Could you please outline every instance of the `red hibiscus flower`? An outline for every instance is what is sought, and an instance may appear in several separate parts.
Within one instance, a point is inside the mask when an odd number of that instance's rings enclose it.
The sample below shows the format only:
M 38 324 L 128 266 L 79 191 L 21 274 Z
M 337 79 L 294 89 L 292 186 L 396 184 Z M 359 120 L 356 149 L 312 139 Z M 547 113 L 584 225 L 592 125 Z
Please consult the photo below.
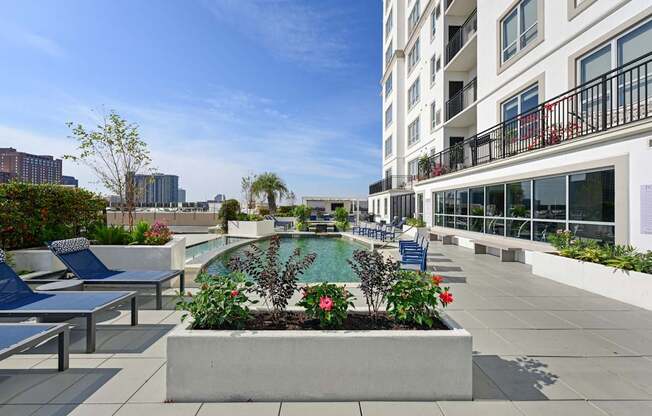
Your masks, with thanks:
M 239 291 L 237 290 L 232 290 L 231 292 L 231 296 L 232 298 L 237 296 L 239 295 Z
M 333 302 L 331 298 L 327 296 L 321 296 L 320 299 L 319 304 L 319 308 L 325 311 L 329 311 L 331 310 L 333 306 Z
M 438 275 L 433 275 L 431 279 L 433 284 L 438 285 L 442 283 L 444 279 L 443 278 L 442 276 Z
M 446 290 L 439 295 L 440 301 L 445 305 L 452 303 L 454 299 L 452 294 Z

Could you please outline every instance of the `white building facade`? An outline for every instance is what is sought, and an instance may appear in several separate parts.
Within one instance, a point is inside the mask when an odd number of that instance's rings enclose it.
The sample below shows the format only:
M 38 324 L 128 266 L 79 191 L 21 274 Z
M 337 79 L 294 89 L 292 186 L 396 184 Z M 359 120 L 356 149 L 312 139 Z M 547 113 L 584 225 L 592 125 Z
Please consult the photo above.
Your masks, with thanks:
M 547 236 L 559 229 L 569 229 L 580 236 L 618 244 L 631 244 L 641 249 L 652 249 L 652 205 L 652 48 L 652 3 L 644 0 L 385 0 L 383 46 L 383 149 L 382 180 L 369 186 L 369 210 L 380 220 L 388 221 L 405 216 L 421 216 L 429 226 L 445 227 L 455 231 L 546 242 Z

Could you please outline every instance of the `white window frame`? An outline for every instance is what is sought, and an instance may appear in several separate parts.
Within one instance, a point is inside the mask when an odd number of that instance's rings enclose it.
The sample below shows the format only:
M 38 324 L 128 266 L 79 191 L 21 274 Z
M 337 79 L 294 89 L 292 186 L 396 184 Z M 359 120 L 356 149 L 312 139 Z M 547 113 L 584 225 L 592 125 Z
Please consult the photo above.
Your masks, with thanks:
M 391 126 L 393 122 L 393 106 L 394 105 L 390 104 L 385 111 L 385 128 L 387 128 Z M 389 118 L 388 116 L 389 113 Z
M 409 147 L 420 141 L 420 116 L 418 116 L 408 125 L 408 147 Z
M 393 40 L 390 40 L 385 52 L 385 66 L 389 65 L 392 59 L 394 51 L 393 46 Z
M 417 37 L 415 42 L 408 54 L 408 74 L 411 73 L 411 72 L 418 63 L 420 58 L 420 37 Z
M 434 53 L 430 60 L 430 86 L 434 85 L 436 78 L 436 71 L 437 73 L 436 66 L 436 56 Z
M 408 90 L 408 111 L 412 109 L 420 100 L 420 77 L 417 77 Z
M 519 52 L 528 47 L 531 43 L 535 42 L 540 35 L 539 32 L 541 26 L 539 23 L 542 16 L 539 15 L 538 0 L 519 0 L 499 22 L 500 34 L 500 57 L 501 63 L 505 63 L 511 60 L 515 57 L 519 55 Z M 534 24 L 522 31 L 522 5 L 530 1 L 534 2 L 537 13 L 537 18 Z M 506 46 L 504 46 L 504 21 L 516 14 L 516 38 L 513 42 Z M 536 27 L 537 35 L 530 39 L 528 43 L 522 45 L 522 38 L 531 30 Z M 515 44 L 516 48 L 515 52 L 505 60 L 505 51 L 513 46 Z
M 386 20 L 385 25 L 385 38 L 386 40 L 389 36 L 393 28 L 393 9 L 391 9 Z
M 537 90 L 537 100 L 539 105 L 541 102 L 541 93 L 538 81 L 533 84 L 529 85 L 521 90 L 517 93 L 513 95 L 501 102 L 500 111 L 501 121 L 504 122 L 504 110 L 507 104 L 515 100 L 516 100 L 517 104 L 517 114 L 522 114 L 522 106 L 523 96 L 527 93 L 536 88 Z
M 436 125 L 436 102 L 434 101 L 432 101 L 430 105 L 430 117 L 431 131 L 435 129 Z
M 416 28 L 420 18 L 420 2 L 421 1 L 417 0 L 412 8 L 408 17 L 408 35 L 412 34 L 412 33 Z
M 407 174 L 410 176 L 417 176 L 418 174 L 418 162 L 420 157 L 416 157 L 407 162 Z M 415 167 L 415 169 L 414 170 L 411 168 Z
M 438 16 L 436 14 L 437 10 L 435 7 L 431 13 L 431 25 L 430 29 L 431 37 L 431 42 L 433 41 L 436 35 L 437 23 L 437 18 Z
M 393 74 L 394 73 L 390 72 L 386 81 L 385 82 L 385 98 L 387 98 L 391 93 L 393 89 Z
M 393 136 L 391 135 L 385 139 L 384 145 L 385 149 L 384 154 L 385 158 L 388 158 L 392 156 L 393 152 Z

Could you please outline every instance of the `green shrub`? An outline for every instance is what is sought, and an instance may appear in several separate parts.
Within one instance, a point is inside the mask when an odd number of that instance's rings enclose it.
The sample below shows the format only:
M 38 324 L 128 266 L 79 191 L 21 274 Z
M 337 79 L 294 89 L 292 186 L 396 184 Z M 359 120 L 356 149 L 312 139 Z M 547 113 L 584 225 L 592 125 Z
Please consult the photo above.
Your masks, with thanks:
M 263 217 L 257 214 L 248 214 L 244 213 L 240 212 L 242 213 L 238 213 L 237 218 L 238 221 L 262 221 Z
M 219 217 L 221 227 L 223 232 L 228 232 L 228 221 L 238 220 L 237 219 L 240 212 L 240 205 L 238 201 L 234 199 L 228 199 L 222 203 L 218 212 L 218 219 Z
M 267 208 L 262 207 L 258 208 L 258 214 L 261 216 L 266 216 L 270 214 L 270 210 Z
M 101 225 L 95 228 L 92 232 L 90 237 L 96 243 L 102 245 L 127 245 L 131 243 L 131 234 L 121 226 L 116 225 L 108 226 Z
M 294 208 L 294 215 L 296 218 L 296 229 L 299 231 L 303 231 L 307 230 L 307 223 L 311 213 L 311 208 L 305 205 L 299 205 Z
M 431 328 L 439 316 L 439 307 L 443 308 L 453 301 L 453 297 L 448 287 L 441 287 L 442 278 L 438 276 L 431 277 L 424 273 L 408 271 L 400 271 L 398 280 L 392 286 L 387 295 L 387 312 L 388 316 L 402 323 Z
M 307 316 L 311 319 L 318 319 L 320 328 L 327 329 L 340 328 L 347 316 L 348 307 L 353 307 L 353 302 L 354 296 L 344 287 L 324 282 L 318 285 L 306 286 L 301 289 L 302 294 L 302 298 L 296 305 L 305 308 Z
M 182 315 L 181 320 L 184 321 L 189 315 L 192 319 L 190 325 L 192 329 L 242 329 L 250 318 L 250 311 L 246 304 L 253 304 L 258 303 L 247 298 L 253 283 L 246 280 L 243 274 L 233 273 L 227 276 L 218 276 L 203 274 L 197 277 L 197 281 L 201 283 L 200 291 L 194 296 L 189 295 L 191 300 L 181 298 L 175 308 L 188 312 Z
M 409 226 L 420 228 L 421 227 L 425 227 L 426 225 L 422 218 L 417 218 L 411 217 L 406 220 L 406 224 Z
M 293 216 L 295 207 L 296 206 L 293 205 L 289 206 L 281 206 L 277 208 L 276 215 L 279 216 L 284 216 L 286 217 Z
M 334 215 L 337 228 L 340 231 L 344 231 L 348 230 L 350 223 L 349 225 L 348 218 L 348 213 L 345 208 L 341 207 L 338 207 L 335 211 L 335 215 Z
M 142 220 L 137 223 L 133 230 L 131 234 L 131 244 L 136 244 L 141 245 L 145 244 L 146 237 L 146 233 L 151 229 L 149 225 L 146 221 Z
M 105 211 L 106 201 L 98 195 L 83 189 L 66 187 L 58 185 L 39 185 L 15 182 L 0 184 L 0 246 L 6 250 L 43 246 L 47 241 L 85 236 L 94 228 L 106 222 Z

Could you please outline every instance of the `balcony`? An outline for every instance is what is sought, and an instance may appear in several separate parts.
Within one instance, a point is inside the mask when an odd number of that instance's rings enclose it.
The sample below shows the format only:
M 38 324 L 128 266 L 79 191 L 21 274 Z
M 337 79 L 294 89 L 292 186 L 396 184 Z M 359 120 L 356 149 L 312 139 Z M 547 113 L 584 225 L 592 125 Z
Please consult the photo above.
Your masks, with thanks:
M 416 177 L 411 175 L 392 175 L 374 183 L 369 186 L 369 195 L 383 192 L 393 190 L 410 190 L 414 181 L 415 181 Z
M 453 69 L 448 67 L 451 62 L 463 48 L 466 49 L 477 49 L 477 46 L 473 45 L 469 48 L 464 48 L 470 40 L 475 40 L 475 35 L 477 31 L 477 9 L 475 9 L 456 33 L 450 39 L 446 46 L 446 69 L 459 71 L 464 70 L 468 70 L 475 63 L 476 55 L 470 56 L 463 56 L 465 62 L 461 62 L 460 68 Z
M 449 16 L 468 16 L 470 12 L 476 8 L 476 0 L 447 0 L 445 4 L 445 14 Z
M 464 88 L 448 100 L 445 107 L 445 118 L 446 122 L 449 127 L 464 127 L 475 124 L 475 118 L 471 111 L 467 112 L 465 110 L 472 106 L 475 102 L 477 98 L 477 79 L 475 78 L 465 85 Z M 466 113 L 463 115 L 460 113 Z
M 631 123 L 652 118 L 652 52 L 641 57 L 547 101 L 528 111 L 504 121 L 430 157 L 427 163 L 420 163 L 417 180 L 425 180 L 545 148 L 559 145 L 578 138 L 605 131 Z M 447 107 L 447 117 L 464 106 L 464 99 L 460 105 L 455 100 L 455 96 Z

